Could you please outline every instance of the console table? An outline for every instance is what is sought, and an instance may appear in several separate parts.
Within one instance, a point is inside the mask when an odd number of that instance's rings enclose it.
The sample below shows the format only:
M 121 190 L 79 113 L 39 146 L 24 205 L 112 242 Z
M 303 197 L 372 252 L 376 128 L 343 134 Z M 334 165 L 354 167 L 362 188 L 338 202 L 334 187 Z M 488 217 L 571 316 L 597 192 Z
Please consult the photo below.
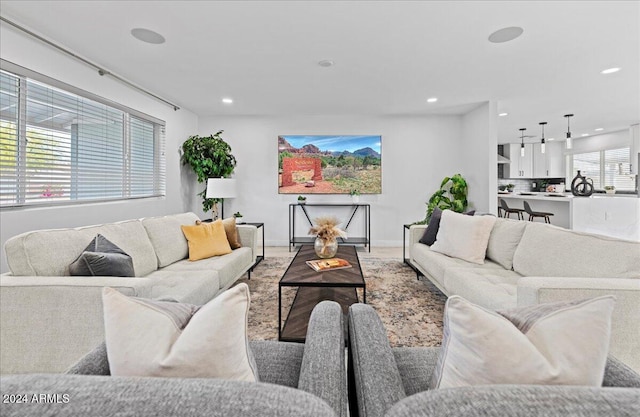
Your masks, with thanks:
M 314 225 L 308 212 L 308 208 L 313 207 L 350 207 L 349 219 L 344 227 L 345 232 L 348 232 L 348 229 L 355 215 L 360 212 L 364 217 L 364 236 L 348 236 L 346 239 L 342 238 L 337 238 L 339 245 L 363 245 L 368 248 L 369 252 L 371 251 L 370 238 L 371 229 L 370 224 L 370 205 L 354 203 L 335 204 L 327 203 L 323 204 L 319 203 L 308 203 L 304 204 L 289 204 L 289 251 L 298 244 L 314 244 L 315 237 L 307 237 L 295 236 L 296 217 L 296 213 L 298 209 L 302 211 L 310 227 Z

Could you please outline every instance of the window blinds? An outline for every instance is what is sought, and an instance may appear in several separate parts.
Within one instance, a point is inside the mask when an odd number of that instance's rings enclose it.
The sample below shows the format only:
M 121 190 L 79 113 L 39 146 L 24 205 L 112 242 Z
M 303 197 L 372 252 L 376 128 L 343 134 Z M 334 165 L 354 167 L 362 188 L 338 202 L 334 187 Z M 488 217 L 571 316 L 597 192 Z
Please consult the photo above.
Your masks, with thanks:
M 0 74 L 0 205 L 4 207 L 51 203 L 121 199 L 160 196 L 165 195 L 164 124 L 119 105 L 115 106 L 106 100 L 96 100 L 96 96 L 87 97 L 50 84 L 24 75 L 3 70 Z
M 635 176 L 630 173 L 630 147 L 613 149 L 572 155 L 573 171 L 574 177 L 579 169 L 582 175 L 591 178 L 594 183 L 594 189 L 601 190 L 606 186 L 614 186 L 616 190 L 627 191 L 631 191 L 635 190 Z

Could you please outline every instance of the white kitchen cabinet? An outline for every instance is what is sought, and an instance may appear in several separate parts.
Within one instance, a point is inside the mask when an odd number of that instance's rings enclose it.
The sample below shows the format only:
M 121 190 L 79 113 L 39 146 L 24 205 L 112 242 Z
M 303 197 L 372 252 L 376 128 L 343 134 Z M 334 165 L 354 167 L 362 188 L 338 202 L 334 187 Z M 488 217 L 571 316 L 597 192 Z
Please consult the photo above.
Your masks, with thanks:
M 572 216 L 572 230 L 601 234 L 608 236 L 624 239 L 637 241 L 640 240 L 640 199 L 635 197 L 609 196 L 593 196 L 586 198 L 577 197 L 573 199 Z
M 640 162 L 638 154 L 640 153 L 640 124 L 630 125 L 630 137 L 631 141 L 630 146 L 630 168 L 631 174 L 637 175 L 640 171 L 637 166 Z
M 521 157 L 521 144 L 510 144 L 504 146 L 509 148 L 508 154 L 511 162 L 509 165 L 509 178 L 520 178 L 524 179 L 529 178 L 534 178 L 533 173 L 533 144 L 525 144 L 525 156 Z
M 544 155 L 541 151 L 541 143 L 533 143 L 533 178 L 557 178 L 565 176 L 564 165 L 564 156 L 561 143 L 557 142 L 550 142 L 546 144 L 546 149 Z

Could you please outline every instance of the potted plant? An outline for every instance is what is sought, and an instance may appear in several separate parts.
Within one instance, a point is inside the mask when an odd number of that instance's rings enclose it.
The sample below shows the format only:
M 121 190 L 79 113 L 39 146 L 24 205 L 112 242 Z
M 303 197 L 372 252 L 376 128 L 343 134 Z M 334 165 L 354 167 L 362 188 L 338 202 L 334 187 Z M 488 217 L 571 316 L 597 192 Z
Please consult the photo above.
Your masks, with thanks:
M 196 174 L 198 183 L 206 183 L 208 178 L 225 178 L 231 175 L 236 165 L 236 159 L 231 153 L 231 147 L 220 137 L 224 130 L 221 130 L 212 135 L 204 137 L 195 135 L 188 138 L 182 145 L 182 154 L 181 159 L 183 165 L 189 165 Z M 202 197 L 203 203 L 203 209 L 206 214 L 220 199 L 206 199 L 206 189 L 197 194 Z
M 425 224 L 429 223 L 432 213 L 437 206 L 442 210 L 449 209 L 456 212 L 461 213 L 465 210 L 468 204 L 467 198 L 468 186 L 465 179 L 459 174 L 456 174 L 451 177 L 445 177 L 442 181 L 439 190 L 432 194 L 427 203 L 427 210 L 425 219 L 415 224 Z
M 506 190 L 509 192 L 513 192 L 515 187 L 515 185 L 510 183 L 506 186 Z
M 616 194 L 615 187 L 611 185 L 606 185 L 608 186 L 604 186 L 604 189 L 607 194 Z
M 351 195 L 353 203 L 355 204 L 359 203 L 359 198 L 360 194 L 359 190 L 355 189 L 351 189 L 349 193 Z
M 297 198 L 298 204 L 305 204 L 306 202 L 306 197 L 305 197 L 301 195 L 300 194 Z
M 235 213 L 234 212 L 233 216 L 236 220 L 236 222 L 240 221 L 242 219 L 243 215 L 239 211 Z

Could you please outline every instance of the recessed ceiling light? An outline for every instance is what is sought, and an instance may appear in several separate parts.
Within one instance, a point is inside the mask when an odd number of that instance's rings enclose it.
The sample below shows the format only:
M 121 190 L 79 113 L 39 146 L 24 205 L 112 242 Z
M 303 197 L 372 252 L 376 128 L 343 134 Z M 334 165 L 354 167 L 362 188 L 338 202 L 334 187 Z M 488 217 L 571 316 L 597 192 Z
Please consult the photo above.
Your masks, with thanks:
M 553 141 L 556 139 L 554 138 L 548 138 L 545 140 L 549 141 Z
M 515 39 L 519 37 L 523 32 L 523 28 L 519 27 L 508 27 L 501 29 L 494 32 L 488 37 L 488 40 L 493 43 L 502 43 L 510 41 Z
M 503 113 L 499 113 L 498 116 L 503 117 L 508 115 L 508 113 L 504 112 Z
M 143 28 L 135 28 L 131 30 L 132 36 L 139 40 L 143 42 L 154 44 L 160 44 L 165 43 L 165 38 L 160 34 L 151 30 Z
M 427 101 L 429 103 L 434 103 L 438 101 L 438 98 L 434 97 L 430 97 L 432 98 L 428 98 Z
M 318 65 L 322 67 L 330 67 L 334 65 L 334 61 L 330 60 L 322 60 L 318 62 Z
M 586 137 L 590 135 L 586 133 L 584 133 L 580 135 L 583 137 Z
M 596 128 L 595 131 L 602 131 L 605 129 L 601 128 Z
M 615 68 L 604 69 L 606 70 L 601 71 L 601 74 L 609 74 L 614 73 L 620 71 L 621 68 L 613 67 Z
M 233 99 L 229 98 L 223 98 L 222 101 L 224 104 L 231 104 L 233 103 Z

